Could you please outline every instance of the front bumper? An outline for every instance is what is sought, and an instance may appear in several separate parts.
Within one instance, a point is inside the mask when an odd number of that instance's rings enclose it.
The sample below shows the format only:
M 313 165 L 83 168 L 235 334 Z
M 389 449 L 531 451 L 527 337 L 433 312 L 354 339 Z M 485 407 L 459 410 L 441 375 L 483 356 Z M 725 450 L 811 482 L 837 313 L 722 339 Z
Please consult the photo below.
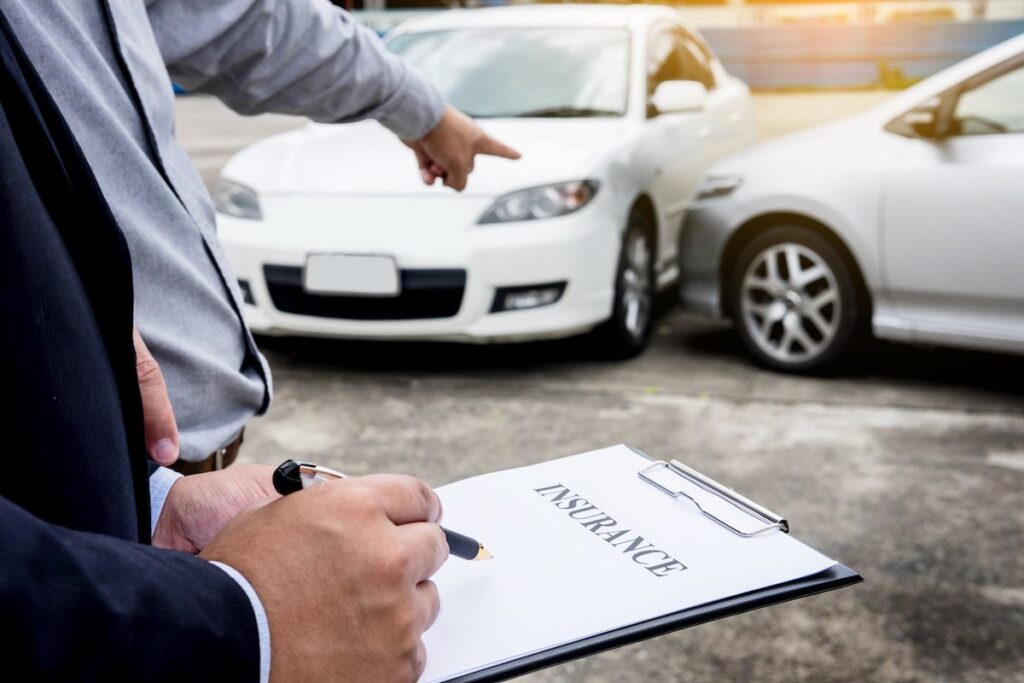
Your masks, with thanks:
M 720 317 L 724 315 L 721 269 L 725 247 L 734 229 L 733 218 L 728 210 L 729 200 L 716 198 L 696 203 L 688 211 L 680 232 L 678 249 L 680 273 L 679 288 L 681 305 L 688 310 L 711 316 Z
M 595 204 L 568 216 L 548 220 L 481 226 L 474 223 L 491 201 L 462 197 L 457 200 L 421 198 L 299 198 L 263 199 L 264 221 L 249 221 L 218 214 L 219 237 L 237 278 L 246 283 L 252 302 L 245 305 L 245 314 L 253 331 L 264 334 L 387 339 L 428 339 L 482 342 L 523 340 L 566 336 L 587 330 L 611 316 L 614 274 L 621 240 L 619 223 Z M 332 302 L 301 290 L 301 274 L 309 253 L 387 254 L 395 258 L 405 285 L 402 297 L 394 300 L 344 297 Z M 549 283 L 566 283 L 557 302 L 528 310 L 491 312 L 497 289 Z M 282 287 L 290 282 L 290 304 L 281 298 Z

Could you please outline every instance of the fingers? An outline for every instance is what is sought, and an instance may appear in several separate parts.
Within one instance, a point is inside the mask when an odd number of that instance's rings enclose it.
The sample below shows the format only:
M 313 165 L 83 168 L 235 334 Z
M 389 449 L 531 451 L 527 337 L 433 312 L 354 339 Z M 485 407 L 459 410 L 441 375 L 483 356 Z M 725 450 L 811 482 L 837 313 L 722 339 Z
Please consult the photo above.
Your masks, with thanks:
M 459 167 L 458 169 L 450 169 L 444 176 L 444 185 L 461 192 L 466 187 L 468 180 L 468 171 Z
M 179 456 L 179 438 L 177 426 L 165 381 L 159 366 L 144 343 L 137 329 L 133 328 L 133 338 L 136 356 L 136 368 L 142 402 L 145 438 L 148 453 L 157 464 L 165 466 L 172 464 Z
M 500 157 L 512 160 L 517 160 L 521 158 L 521 153 L 509 146 L 487 135 L 485 133 L 476 145 L 475 153 Z
M 439 594 L 436 584 L 431 581 L 423 581 L 416 586 L 414 602 L 417 611 L 416 620 L 416 625 L 420 634 L 430 629 L 436 621 L 440 613 L 441 607 Z M 411 662 L 414 678 L 418 679 L 426 668 L 428 653 L 421 637 L 416 644 L 416 650 Z
M 407 143 L 413 151 L 416 157 L 421 177 L 425 184 L 432 185 L 441 174 L 434 169 L 439 168 L 430 158 L 428 154 L 423 150 L 422 146 L 416 143 Z
M 414 678 L 419 679 L 422 675 L 427 663 L 427 653 L 425 645 L 421 640 L 418 645 L 416 655 L 413 664 L 413 668 Z
M 359 481 L 371 486 L 386 515 L 394 524 L 399 525 L 417 522 L 436 522 L 440 520 L 441 505 L 436 493 L 423 482 L 413 477 L 402 475 L 370 475 L 363 477 L 359 477 Z
M 446 173 L 437 173 L 438 177 L 443 178 L 445 185 L 459 191 L 463 190 L 468 182 L 468 176 L 473 172 L 475 164 L 475 155 L 482 154 L 514 160 L 521 158 L 521 154 L 513 148 L 482 132 L 473 146 L 471 152 L 464 166 L 456 166 L 448 168 Z
M 441 607 L 439 592 L 435 583 L 431 581 L 422 581 L 416 587 L 416 602 L 420 612 L 420 619 L 421 631 L 426 631 L 435 623 L 440 613 Z
M 435 574 L 449 557 L 449 549 L 444 532 L 438 524 L 420 522 L 402 525 L 397 529 L 403 548 L 408 554 L 408 568 L 409 574 L 417 583 L 426 580 Z
M 420 140 L 404 143 L 416 152 L 422 179 L 430 184 L 440 178 L 446 186 L 461 192 L 466 188 L 469 176 L 473 171 L 475 155 L 483 154 L 515 160 L 521 157 L 518 151 L 486 134 L 471 118 L 449 105 L 437 126 Z

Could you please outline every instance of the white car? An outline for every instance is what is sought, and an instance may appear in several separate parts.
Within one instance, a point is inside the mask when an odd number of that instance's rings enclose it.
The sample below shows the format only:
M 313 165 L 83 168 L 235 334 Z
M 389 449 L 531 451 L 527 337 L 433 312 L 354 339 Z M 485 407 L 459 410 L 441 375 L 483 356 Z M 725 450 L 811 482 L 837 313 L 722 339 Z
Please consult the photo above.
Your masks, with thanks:
M 480 157 L 463 194 L 422 184 L 412 152 L 379 124 L 313 125 L 265 140 L 242 151 L 226 165 L 216 194 L 220 237 L 246 297 L 245 313 L 255 332 L 338 337 L 512 341 L 573 335 L 602 325 L 609 351 L 627 356 L 644 348 L 650 329 L 652 296 L 677 278 L 676 244 L 682 218 L 707 167 L 754 140 L 753 117 L 748 87 L 727 73 L 700 37 L 674 10 L 657 7 L 522 6 L 506 8 L 442 12 L 406 23 L 388 36 L 387 45 L 435 82 L 451 103 L 478 119 L 488 133 L 523 152 L 521 161 Z
M 682 301 L 685 307 L 711 314 L 732 316 L 749 351 L 763 364 L 792 371 L 818 369 L 839 358 L 861 331 L 888 339 L 1024 353 L 1024 94 L 1024 34 L 955 65 L 868 111 L 829 125 L 770 141 L 713 167 L 685 221 L 680 244 Z

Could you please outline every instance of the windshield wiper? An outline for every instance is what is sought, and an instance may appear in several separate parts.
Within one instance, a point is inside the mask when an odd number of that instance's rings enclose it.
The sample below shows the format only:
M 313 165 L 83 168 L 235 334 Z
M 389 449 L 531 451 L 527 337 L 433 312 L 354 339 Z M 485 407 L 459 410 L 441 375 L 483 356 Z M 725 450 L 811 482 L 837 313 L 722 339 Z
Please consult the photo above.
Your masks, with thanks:
M 606 117 L 616 117 L 621 116 L 621 112 L 612 110 L 563 106 L 558 107 L 552 107 L 517 113 L 513 116 L 519 118 L 539 117 L 562 118 Z

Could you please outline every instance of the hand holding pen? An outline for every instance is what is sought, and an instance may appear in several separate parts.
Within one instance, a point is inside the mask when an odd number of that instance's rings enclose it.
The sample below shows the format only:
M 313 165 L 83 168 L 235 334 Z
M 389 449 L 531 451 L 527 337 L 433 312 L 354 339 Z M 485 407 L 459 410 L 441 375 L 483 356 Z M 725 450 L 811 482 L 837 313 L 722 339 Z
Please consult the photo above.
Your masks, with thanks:
M 310 463 L 301 463 L 288 459 L 274 471 L 273 483 L 276 490 L 282 495 L 287 495 L 331 480 L 344 479 L 346 475 L 330 468 Z M 451 555 L 471 561 L 492 560 L 492 554 L 477 540 L 442 527 Z
M 437 618 L 441 598 L 431 578 L 449 557 L 448 544 L 438 525 L 442 511 L 438 497 L 424 482 L 402 475 L 369 475 L 339 481 L 303 495 L 290 495 L 253 507 L 230 522 L 200 551 L 200 559 L 219 561 L 249 582 L 266 615 L 269 628 L 271 680 L 350 682 L 416 680 L 427 658 L 421 636 Z M 222 570 L 210 567 L 206 580 L 224 584 L 224 600 L 208 607 L 218 610 L 243 610 L 252 618 L 251 598 Z M 224 666 L 244 666 L 232 658 Z M 251 639 L 255 639 L 258 620 L 253 623 Z

